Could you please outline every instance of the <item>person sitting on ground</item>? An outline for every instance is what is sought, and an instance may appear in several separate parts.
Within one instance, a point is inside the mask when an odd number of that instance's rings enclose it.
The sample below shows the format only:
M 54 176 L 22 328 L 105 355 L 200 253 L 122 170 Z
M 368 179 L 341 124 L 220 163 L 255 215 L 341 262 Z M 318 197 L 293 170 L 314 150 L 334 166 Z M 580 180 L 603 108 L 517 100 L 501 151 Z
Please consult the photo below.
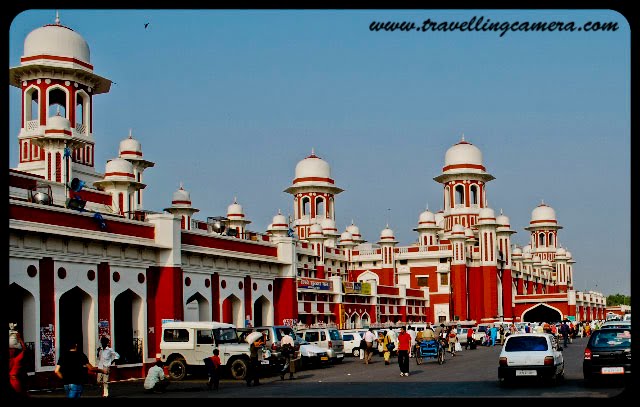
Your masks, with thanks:
M 144 382 L 144 386 L 145 392 L 150 393 L 164 393 L 169 384 L 169 380 L 165 377 L 163 369 L 163 362 L 157 359 L 155 365 L 150 368 L 148 372 Z

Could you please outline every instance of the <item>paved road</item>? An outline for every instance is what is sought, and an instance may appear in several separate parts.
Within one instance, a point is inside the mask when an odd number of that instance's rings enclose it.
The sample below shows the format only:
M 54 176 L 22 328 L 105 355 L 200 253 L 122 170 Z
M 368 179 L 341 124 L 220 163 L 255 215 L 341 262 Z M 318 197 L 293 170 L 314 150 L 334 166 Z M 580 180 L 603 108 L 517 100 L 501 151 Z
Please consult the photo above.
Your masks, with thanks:
M 142 389 L 142 379 L 138 380 L 112 383 L 110 392 L 114 398 L 209 398 L 230 397 L 261 398 L 341 398 L 364 397 L 372 398 L 425 397 L 558 398 L 603 398 L 626 395 L 627 390 L 621 385 L 611 384 L 589 388 L 584 387 L 582 375 L 582 355 L 587 340 L 580 338 L 563 350 L 566 365 L 565 382 L 558 386 L 527 384 L 506 389 L 499 386 L 497 378 L 497 364 L 500 347 L 480 347 L 474 350 L 464 350 L 452 358 L 448 355 L 445 364 L 439 366 L 435 360 L 427 360 L 421 365 L 417 365 L 414 359 L 410 360 L 410 377 L 400 377 L 396 358 L 392 358 L 392 365 L 385 365 L 381 357 L 375 356 L 371 365 L 365 365 L 358 359 L 349 356 L 340 364 L 324 368 L 304 370 L 295 374 L 296 379 L 281 381 L 278 375 L 263 378 L 259 387 L 247 387 L 243 381 L 222 380 L 219 391 L 208 391 L 205 384 L 206 379 L 201 377 L 191 378 L 181 382 L 173 382 L 165 394 L 145 394 Z M 33 398 L 65 397 L 61 389 L 53 392 L 32 393 Z M 99 389 L 91 386 L 86 391 L 83 397 L 100 397 Z

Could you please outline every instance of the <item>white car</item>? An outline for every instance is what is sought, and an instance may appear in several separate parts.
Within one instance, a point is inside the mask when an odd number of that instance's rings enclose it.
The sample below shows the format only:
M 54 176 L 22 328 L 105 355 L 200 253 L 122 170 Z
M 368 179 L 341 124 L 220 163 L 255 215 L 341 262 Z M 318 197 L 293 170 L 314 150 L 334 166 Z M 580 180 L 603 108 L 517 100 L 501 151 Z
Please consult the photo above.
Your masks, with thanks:
M 356 330 L 350 330 L 348 331 L 341 331 L 342 336 L 344 344 L 344 349 L 345 355 L 352 355 L 355 357 L 360 357 L 360 342 L 362 338 L 362 334 Z
M 329 364 L 330 360 L 326 350 L 319 347 L 308 342 L 302 338 L 298 336 L 298 341 L 300 345 L 300 350 L 301 364 L 304 366 L 312 366 L 317 367 Z
M 562 353 L 562 349 L 554 335 L 545 333 L 520 333 L 507 337 L 499 357 L 498 377 L 501 385 L 507 385 L 517 380 L 537 379 L 559 383 L 564 379 L 564 361 Z

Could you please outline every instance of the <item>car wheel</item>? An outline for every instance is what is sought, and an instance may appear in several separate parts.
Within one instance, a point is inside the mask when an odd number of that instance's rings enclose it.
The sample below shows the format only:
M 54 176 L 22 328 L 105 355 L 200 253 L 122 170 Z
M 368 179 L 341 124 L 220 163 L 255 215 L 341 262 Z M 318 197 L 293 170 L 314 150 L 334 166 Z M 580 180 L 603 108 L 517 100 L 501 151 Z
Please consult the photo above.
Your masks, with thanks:
M 172 380 L 176 380 L 178 381 L 182 380 L 186 377 L 186 373 L 187 367 L 185 360 L 182 358 L 178 358 L 173 360 L 169 363 L 168 368 L 169 375 Z
M 355 357 L 359 357 L 360 355 L 360 349 L 358 348 L 354 348 L 352 351 L 352 355 Z
M 230 366 L 230 371 L 232 378 L 238 380 L 242 380 L 246 378 L 248 370 L 248 361 L 244 359 L 235 359 Z

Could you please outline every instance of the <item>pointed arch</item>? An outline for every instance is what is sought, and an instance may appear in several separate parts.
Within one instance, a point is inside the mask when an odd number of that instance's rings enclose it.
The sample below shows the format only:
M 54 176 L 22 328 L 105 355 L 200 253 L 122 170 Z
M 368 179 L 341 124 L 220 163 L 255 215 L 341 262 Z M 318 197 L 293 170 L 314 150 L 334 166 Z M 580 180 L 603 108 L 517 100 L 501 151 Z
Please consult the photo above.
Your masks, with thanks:
M 221 322 L 229 323 L 234 325 L 237 327 L 243 326 L 244 316 L 244 309 L 242 305 L 242 301 L 238 297 L 233 294 L 229 294 L 222 302 Z
M 379 284 L 379 276 L 375 273 L 369 270 L 366 270 L 366 271 L 360 274 L 356 279 L 360 282 L 364 282 L 372 280 L 375 280 L 376 284 Z
M 143 338 L 145 334 L 145 322 L 144 318 L 145 310 L 145 303 L 140 295 L 130 289 L 126 289 L 115 297 L 114 302 L 113 315 L 113 334 L 112 345 L 116 351 L 120 354 L 120 359 L 117 360 L 116 364 L 125 364 L 142 363 L 143 359 Z
M 563 318 L 563 313 L 557 308 L 550 305 L 544 303 L 540 303 L 532 306 L 523 311 L 520 319 L 524 322 L 542 322 L 540 321 L 548 322 L 561 321 Z
M 198 292 L 197 292 L 192 295 L 186 300 L 185 304 L 184 321 L 208 321 L 212 320 L 210 312 L 211 308 L 210 303 L 204 295 Z
M 97 328 L 94 323 L 96 317 L 95 308 L 95 302 L 91 296 L 85 291 L 79 287 L 75 286 L 64 293 L 59 297 L 58 304 L 56 343 L 61 346 L 56 346 L 58 352 L 69 348 L 73 342 L 78 343 L 78 349 L 82 350 L 85 354 L 89 357 L 90 361 L 94 360 L 96 347 L 98 342 L 96 337 L 97 333 Z
M 263 295 L 262 295 L 256 299 L 253 304 L 253 326 L 270 326 L 274 324 L 273 308 L 271 305 L 271 301 Z

